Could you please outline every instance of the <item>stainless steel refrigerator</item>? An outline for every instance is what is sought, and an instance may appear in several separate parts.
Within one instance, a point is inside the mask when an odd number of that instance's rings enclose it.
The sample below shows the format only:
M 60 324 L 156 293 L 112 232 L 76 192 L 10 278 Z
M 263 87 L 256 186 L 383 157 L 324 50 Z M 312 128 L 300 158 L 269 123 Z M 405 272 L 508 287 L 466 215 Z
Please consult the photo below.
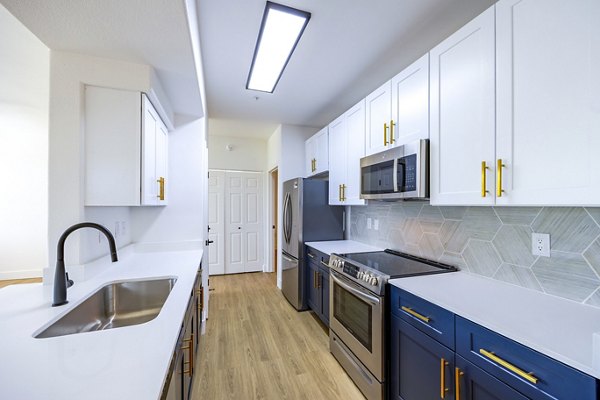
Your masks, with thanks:
M 344 239 L 344 208 L 340 206 L 328 206 L 328 181 L 300 178 L 284 181 L 283 188 L 283 198 L 282 255 L 283 259 L 282 268 L 282 290 L 285 297 L 298 311 L 307 309 L 307 294 L 305 289 L 307 276 L 305 259 L 304 243 L 312 241 L 339 240 Z

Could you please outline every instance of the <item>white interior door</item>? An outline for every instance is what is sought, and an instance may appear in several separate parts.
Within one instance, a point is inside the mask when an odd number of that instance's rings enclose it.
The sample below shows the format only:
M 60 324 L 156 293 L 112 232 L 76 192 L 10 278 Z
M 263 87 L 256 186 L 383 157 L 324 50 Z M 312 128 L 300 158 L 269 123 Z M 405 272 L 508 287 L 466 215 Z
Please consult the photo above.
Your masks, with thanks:
M 262 193 L 262 173 L 246 172 L 230 172 L 225 173 L 225 221 L 224 225 L 225 231 L 225 265 L 224 272 L 228 274 L 259 271 L 263 270 L 264 250 L 263 214 Z
M 209 275 L 225 274 L 225 262 L 224 258 L 225 254 L 224 245 L 224 223 L 225 211 L 224 213 L 225 200 L 224 196 L 225 190 L 225 173 L 222 171 L 210 171 L 208 182 L 208 224 L 210 228 L 207 239 L 213 242 L 208 247 L 208 257 Z
M 244 265 L 244 272 L 254 272 L 263 270 L 263 253 L 264 247 L 263 236 L 263 216 L 262 193 L 262 174 L 258 173 L 246 173 L 242 175 L 243 196 L 242 198 L 243 210 L 242 215 L 243 219 L 242 232 L 242 258 Z

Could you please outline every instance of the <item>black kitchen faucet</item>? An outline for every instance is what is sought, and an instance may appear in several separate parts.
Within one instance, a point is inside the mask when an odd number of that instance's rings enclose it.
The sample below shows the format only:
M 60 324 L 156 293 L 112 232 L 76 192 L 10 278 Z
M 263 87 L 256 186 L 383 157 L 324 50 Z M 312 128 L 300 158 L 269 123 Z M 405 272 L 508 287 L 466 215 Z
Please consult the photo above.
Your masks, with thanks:
M 68 303 L 67 298 L 67 288 L 73 285 L 73 281 L 68 279 L 68 275 L 65 270 L 64 255 L 64 247 L 67 237 L 73 232 L 81 228 L 94 228 L 103 233 L 108 239 L 111 255 L 112 262 L 118 261 L 117 252 L 114 237 L 108 229 L 101 225 L 90 222 L 84 222 L 69 227 L 61 236 L 58 242 L 57 253 L 57 259 L 55 271 L 53 293 L 53 307 L 60 306 Z

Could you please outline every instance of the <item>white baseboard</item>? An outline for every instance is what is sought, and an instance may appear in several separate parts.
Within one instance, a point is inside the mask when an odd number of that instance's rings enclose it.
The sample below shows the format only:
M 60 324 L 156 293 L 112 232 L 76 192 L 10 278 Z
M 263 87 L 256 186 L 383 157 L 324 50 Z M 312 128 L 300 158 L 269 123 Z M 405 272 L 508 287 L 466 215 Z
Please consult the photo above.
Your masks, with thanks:
M 0 280 L 11 280 L 22 279 L 37 278 L 42 277 L 42 269 L 37 270 L 33 270 L 11 271 L 3 271 L 5 272 L 0 271 Z

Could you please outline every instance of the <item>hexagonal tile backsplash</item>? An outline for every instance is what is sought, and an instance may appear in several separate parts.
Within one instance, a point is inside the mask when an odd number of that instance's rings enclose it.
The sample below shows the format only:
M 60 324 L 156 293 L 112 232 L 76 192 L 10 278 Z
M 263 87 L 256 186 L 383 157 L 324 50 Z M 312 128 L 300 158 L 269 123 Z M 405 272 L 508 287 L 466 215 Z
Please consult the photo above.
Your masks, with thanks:
M 469 272 L 489 277 L 537 291 L 600 307 L 600 208 L 558 207 L 435 207 L 426 202 L 372 202 L 369 206 L 350 206 L 350 220 L 349 239 L 449 263 Z M 540 257 L 531 255 L 531 236 L 533 232 L 551 234 L 551 258 Z M 367 229 L 367 218 L 379 220 L 379 230 Z

